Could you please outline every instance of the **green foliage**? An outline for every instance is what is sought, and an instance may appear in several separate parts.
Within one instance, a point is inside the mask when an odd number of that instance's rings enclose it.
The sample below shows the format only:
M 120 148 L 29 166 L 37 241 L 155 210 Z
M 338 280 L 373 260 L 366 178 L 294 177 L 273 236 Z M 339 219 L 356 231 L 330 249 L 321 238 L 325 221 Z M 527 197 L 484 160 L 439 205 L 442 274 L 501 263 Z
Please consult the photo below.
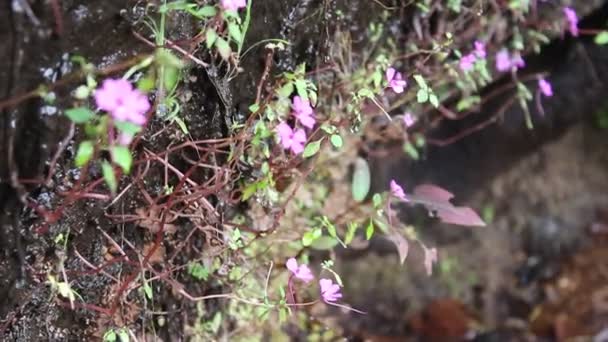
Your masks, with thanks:
M 194 278 L 198 280 L 200 280 L 207 281 L 209 277 L 209 270 L 203 265 L 197 262 L 190 262 L 188 265 L 188 273 Z
M 353 199 L 357 202 L 362 202 L 366 197 L 370 189 L 371 185 L 371 172 L 368 163 L 362 158 L 358 158 L 355 162 L 354 167 L 352 186 L 352 193 Z

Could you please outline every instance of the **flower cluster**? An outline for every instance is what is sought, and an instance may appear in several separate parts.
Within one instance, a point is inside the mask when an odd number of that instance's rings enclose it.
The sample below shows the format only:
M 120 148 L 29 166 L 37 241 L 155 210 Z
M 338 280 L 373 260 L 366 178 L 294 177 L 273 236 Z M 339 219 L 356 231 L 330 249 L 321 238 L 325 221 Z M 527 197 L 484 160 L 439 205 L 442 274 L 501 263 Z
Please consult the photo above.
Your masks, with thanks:
M 99 109 L 106 111 L 112 116 L 114 120 L 129 122 L 140 126 L 146 123 L 146 117 L 145 113 L 150 109 L 150 104 L 146 96 L 139 89 L 134 89 L 129 81 L 122 79 L 106 79 L 100 88 L 95 91 L 94 96 L 97 105 Z
M 281 145 L 284 149 L 289 150 L 294 154 L 299 154 L 303 152 L 306 141 L 307 140 L 306 133 L 303 128 L 293 128 L 285 122 L 281 122 L 275 129 Z M 314 115 L 314 111 L 309 101 L 305 100 L 298 96 L 295 96 L 292 102 L 292 113 L 298 123 L 302 126 L 310 129 L 314 127 L 316 120 Z
M 332 280 L 325 278 L 321 278 L 319 282 L 320 291 L 322 300 L 327 303 L 330 304 L 338 300 L 343 295 L 340 292 L 340 287 L 338 284 L 334 284 Z M 294 277 L 301 280 L 306 283 L 308 283 L 314 279 L 314 276 L 308 266 L 303 264 L 299 266 L 295 258 L 289 258 L 286 263 L 286 266 L 293 275 L 289 278 Z
M 395 69 L 391 67 L 389 67 L 386 71 L 386 78 L 388 85 L 388 87 L 392 89 L 396 94 L 402 93 L 407 85 L 407 83 L 403 78 L 402 74 Z
M 505 48 L 496 54 L 496 68 L 499 72 L 503 72 L 511 70 L 525 67 L 525 62 L 519 54 L 515 54 L 511 55 Z
M 474 41 L 474 50 L 468 54 L 463 56 L 460 60 L 459 65 L 460 69 L 464 72 L 467 72 L 473 69 L 474 64 L 479 60 L 485 59 L 486 55 L 485 43 L 478 41 Z

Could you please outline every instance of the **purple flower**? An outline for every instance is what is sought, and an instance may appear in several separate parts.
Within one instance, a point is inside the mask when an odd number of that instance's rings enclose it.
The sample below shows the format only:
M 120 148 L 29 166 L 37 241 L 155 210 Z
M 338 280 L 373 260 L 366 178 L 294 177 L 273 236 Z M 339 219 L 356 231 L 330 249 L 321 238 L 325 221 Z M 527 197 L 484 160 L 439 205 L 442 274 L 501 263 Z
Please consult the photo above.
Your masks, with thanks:
M 284 149 L 289 149 L 295 154 L 300 154 L 304 149 L 304 145 L 306 141 L 306 133 L 301 129 L 297 129 L 294 131 L 287 123 L 283 122 L 276 127 L 276 131 L 279 137 L 280 142 Z
M 518 54 L 516 55 L 514 55 L 511 60 L 512 66 L 512 67 L 521 68 L 525 67 L 525 63 L 522 57 Z
M 566 20 L 567 21 L 569 26 L 569 30 L 572 35 L 573 36 L 577 37 L 579 33 L 578 26 L 578 17 L 575 11 L 570 7 L 564 7 L 563 10 Z
M 393 180 L 391 180 L 390 183 L 390 189 L 391 195 L 392 195 L 404 201 L 408 201 L 404 192 L 403 188 Z
M 334 282 L 330 279 L 323 278 L 319 280 L 319 284 L 321 289 L 321 293 L 322 299 L 326 302 L 334 302 L 338 299 L 342 297 L 342 294 L 340 293 L 340 289 L 339 285 L 332 283 Z
M 511 62 L 510 57 L 508 51 L 504 50 L 500 50 L 496 55 L 496 69 L 501 72 L 508 71 L 511 67 Z
M 477 58 L 474 53 L 469 53 L 461 58 L 459 64 L 460 69 L 464 72 L 467 72 L 473 69 L 473 66 L 477 59 Z
M 105 79 L 101 87 L 94 92 L 94 98 L 99 109 L 106 111 L 116 120 L 121 121 L 127 121 L 139 125 L 145 124 L 146 120 L 145 113 L 151 108 L 147 96 L 137 89 L 134 89 L 132 85 L 128 81 L 121 79 Z
M 407 85 L 407 83 L 403 78 L 402 74 L 391 67 L 389 67 L 386 71 L 386 79 L 388 83 L 388 87 L 392 89 L 395 93 L 402 93 Z
M 511 56 L 507 50 L 503 49 L 496 54 L 496 68 L 499 72 L 503 72 L 508 71 L 514 68 L 523 68 L 525 65 L 523 58 L 518 54 Z
M 247 6 L 247 1 L 245 0 L 221 0 L 221 6 L 226 10 L 238 11 L 238 9 L 243 8 Z
M 553 92 L 552 87 L 550 83 L 544 79 L 539 79 L 538 81 L 538 85 L 540 90 L 542 94 L 548 97 L 549 97 L 553 96 Z
M 403 122 L 406 127 L 407 128 L 408 128 L 415 124 L 416 120 L 416 119 L 411 113 L 407 112 L 403 115 Z
M 295 96 L 292 103 L 292 107 L 294 111 L 294 115 L 297 119 L 303 126 L 308 128 L 312 128 L 316 122 L 313 109 L 311 106 L 309 101 L 301 99 L 299 96 Z
M 308 266 L 303 264 L 299 266 L 295 258 L 289 258 L 286 264 L 287 269 L 292 272 L 293 276 L 307 283 L 314 279 L 314 277 L 311 271 Z
M 432 270 L 433 266 L 437 261 L 438 259 L 437 250 L 436 248 L 432 248 L 428 249 L 427 248 L 423 246 L 424 252 L 424 265 L 427 275 L 432 275 Z
M 478 41 L 476 41 L 474 42 L 475 52 L 474 52 L 477 57 L 482 59 L 486 57 L 487 53 L 486 55 L 485 43 Z

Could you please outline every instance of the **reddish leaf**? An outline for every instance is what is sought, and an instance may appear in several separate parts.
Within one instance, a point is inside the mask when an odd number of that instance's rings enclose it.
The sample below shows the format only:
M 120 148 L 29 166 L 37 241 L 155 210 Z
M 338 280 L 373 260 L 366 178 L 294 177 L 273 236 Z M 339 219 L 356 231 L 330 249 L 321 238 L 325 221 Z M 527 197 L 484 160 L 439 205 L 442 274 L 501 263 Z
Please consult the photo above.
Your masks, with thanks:
M 485 223 L 474 210 L 468 207 L 456 207 L 449 201 L 455 196 L 446 190 L 434 185 L 426 184 L 418 186 L 414 190 L 414 194 L 408 197 L 412 203 L 416 203 L 424 205 L 429 211 L 435 214 L 440 218 L 442 222 L 459 225 L 468 226 L 485 226 Z

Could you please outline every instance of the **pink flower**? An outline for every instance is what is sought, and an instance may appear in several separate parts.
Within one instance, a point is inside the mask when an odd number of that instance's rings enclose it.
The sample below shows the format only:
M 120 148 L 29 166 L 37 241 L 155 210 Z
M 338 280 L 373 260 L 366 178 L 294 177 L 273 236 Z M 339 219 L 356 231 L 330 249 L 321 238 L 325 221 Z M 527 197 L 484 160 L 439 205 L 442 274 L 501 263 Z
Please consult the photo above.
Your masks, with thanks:
M 512 66 L 512 67 L 521 68 L 525 67 L 525 63 L 522 57 L 518 54 L 516 55 L 514 55 L 511 60 Z
M 125 146 L 129 145 L 132 141 L 134 137 L 132 135 L 124 133 L 120 133 L 118 136 L 118 140 L 119 144 Z
M 245 0 L 221 0 L 221 6 L 226 10 L 238 11 L 238 9 L 243 8 L 247 6 L 247 1 Z
M 459 64 L 460 69 L 464 72 L 467 72 L 473 69 L 473 66 L 477 59 L 476 55 L 472 53 L 469 53 L 461 58 Z
M 539 79 L 538 81 L 538 85 L 540 90 L 542 94 L 548 97 L 554 96 L 553 95 L 552 87 L 550 83 L 544 79 Z
M 311 271 L 308 266 L 303 264 L 299 266 L 295 258 L 289 258 L 286 264 L 287 269 L 292 272 L 293 276 L 307 283 L 314 279 L 314 277 Z
M 316 121 L 314 117 L 314 112 L 308 100 L 302 100 L 299 96 L 295 96 L 292 103 L 292 107 L 294 111 L 294 115 L 296 118 L 304 127 L 311 128 L 313 127 Z
M 145 113 L 151 108 L 147 96 L 137 89 L 134 89 L 128 81 L 121 79 L 105 79 L 101 87 L 94 92 L 94 98 L 99 109 L 106 111 L 116 120 L 121 121 L 128 121 L 138 125 L 143 125 L 146 121 Z
M 475 52 L 474 52 L 477 57 L 481 59 L 485 58 L 487 54 L 486 53 L 485 45 L 484 43 L 479 41 L 476 41 L 474 42 Z
M 566 20 L 567 21 L 569 26 L 569 30 L 572 35 L 573 36 L 577 37 L 579 33 L 578 26 L 578 18 L 576 12 L 570 7 L 564 7 L 563 10 Z
M 390 183 L 390 189 L 391 195 L 392 195 L 404 201 L 408 201 L 404 192 L 403 188 L 393 180 L 391 180 Z
M 432 248 L 428 249 L 427 248 L 423 246 L 424 252 L 424 265 L 427 275 L 432 275 L 432 270 L 433 266 L 437 261 L 438 259 L 437 250 L 436 248 Z
M 395 93 L 402 93 L 407 85 L 407 83 L 403 78 L 402 74 L 391 67 L 389 67 L 386 71 L 386 79 L 388 83 L 388 87 L 392 89 Z
M 304 146 L 306 141 L 306 133 L 301 129 L 297 129 L 294 131 L 287 123 L 283 122 L 276 127 L 276 131 L 279 137 L 280 142 L 284 149 L 289 149 L 295 154 L 300 154 L 304 150 Z
M 520 55 L 515 55 L 511 56 L 508 51 L 503 49 L 496 54 L 496 68 L 499 72 L 503 72 L 508 71 L 514 68 L 523 68 L 526 64 Z
M 403 122 L 406 128 L 408 128 L 415 124 L 416 120 L 416 119 L 411 113 L 407 112 L 403 115 Z
M 340 289 L 339 285 L 332 283 L 334 282 L 330 279 L 323 278 L 319 280 L 319 284 L 321 289 L 321 293 L 322 299 L 326 302 L 334 302 L 338 299 L 342 297 L 342 294 L 340 293 Z
M 511 62 L 510 57 L 508 51 L 504 50 L 500 50 L 496 55 L 496 69 L 501 72 L 508 71 L 511 67 Z

